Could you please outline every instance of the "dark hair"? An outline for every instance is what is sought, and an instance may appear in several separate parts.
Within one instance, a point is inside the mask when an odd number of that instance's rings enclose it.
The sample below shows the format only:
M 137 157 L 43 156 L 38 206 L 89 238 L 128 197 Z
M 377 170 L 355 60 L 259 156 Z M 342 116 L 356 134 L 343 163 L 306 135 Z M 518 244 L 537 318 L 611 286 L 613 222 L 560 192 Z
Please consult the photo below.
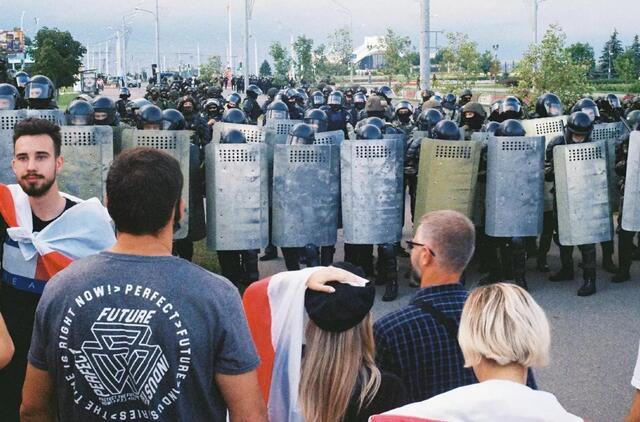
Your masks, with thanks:
M 145 147 L 140 147 L 124 151 L 113 161 L 108 173 L 106 186 L 108 211 L 118 231 L 136 235 L 155 234 L 167 225 L 172 215 L 176 212 L 181 196 L 183 184 L 183 177 L 180 166 L 177 160 L 168 154 L 159 150 Z
M 53 142 L 55 157 L 60 156 L 61 151 L 62 139 L 59 126 L 45 119 L 30 117 L 19 122 L 14 126 L 13 141 L 14 147 L 17 140 L 18 139 L 23 136 L 34 135 L 49 135 Z

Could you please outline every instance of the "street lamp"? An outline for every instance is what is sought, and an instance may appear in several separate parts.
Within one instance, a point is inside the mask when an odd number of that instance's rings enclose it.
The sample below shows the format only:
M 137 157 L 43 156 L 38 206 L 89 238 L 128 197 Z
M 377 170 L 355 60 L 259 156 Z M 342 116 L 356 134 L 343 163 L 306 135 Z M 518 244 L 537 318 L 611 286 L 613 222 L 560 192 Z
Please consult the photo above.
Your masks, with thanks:
M 351 53 L 349 58 L 350 70 L 350 82 L 353 83 L 354 79 L 354 65 L 352 56 L 353 52 L 354 33 L 353 32 L 353 16 L 351 10 L 341 4 L 336 0 L 331 0 L 337 7 L 337 11 L 348 15 L 349 19 L 350 31 L 351 49 Z
M 158 76 L 157 83 L 161 82 L 160 81 L 160 75 L 161 71 L 160 64 L 160 60 L 159 37 L 159 9 L 158 0 L 154 3 L 156 4 L 155 13 L 150 10 L 139 8 L 135 8 L 136 11 L 140 11 L 152 14 L 155 18 L 155 27 L 156 49 L 156 63 L 158 70 Z

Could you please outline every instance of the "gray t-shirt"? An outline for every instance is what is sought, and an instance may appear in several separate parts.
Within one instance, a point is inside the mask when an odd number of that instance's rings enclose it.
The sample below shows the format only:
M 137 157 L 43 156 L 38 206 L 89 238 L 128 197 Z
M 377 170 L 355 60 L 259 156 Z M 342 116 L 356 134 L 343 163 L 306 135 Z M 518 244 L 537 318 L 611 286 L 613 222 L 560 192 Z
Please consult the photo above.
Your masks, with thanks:
M 258 366 L 259 360 L 251 338 L 238 291 L 230 282 L 182 259 L 173 257 L 145 257 L 104 252 L 75 262 L 48 282 L 38 306 L 29 359 L 29 363 L 42 370 L 47 370 L 54 381 L 60 420 L 71 421 L 114 420 L 225 421 L 226 406 L 213 374 L 237 375 L 252 371 Z

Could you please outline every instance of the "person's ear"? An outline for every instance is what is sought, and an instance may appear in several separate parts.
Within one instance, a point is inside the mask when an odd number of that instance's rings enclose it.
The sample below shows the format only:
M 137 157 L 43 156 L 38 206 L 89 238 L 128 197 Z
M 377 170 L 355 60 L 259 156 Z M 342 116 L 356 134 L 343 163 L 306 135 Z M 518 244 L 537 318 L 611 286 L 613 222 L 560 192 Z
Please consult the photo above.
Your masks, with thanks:
M 64 163 L 64 158 L 62 155 L 58 155 L 60 156 L 56 157 L 56 173 L 59 173 Z

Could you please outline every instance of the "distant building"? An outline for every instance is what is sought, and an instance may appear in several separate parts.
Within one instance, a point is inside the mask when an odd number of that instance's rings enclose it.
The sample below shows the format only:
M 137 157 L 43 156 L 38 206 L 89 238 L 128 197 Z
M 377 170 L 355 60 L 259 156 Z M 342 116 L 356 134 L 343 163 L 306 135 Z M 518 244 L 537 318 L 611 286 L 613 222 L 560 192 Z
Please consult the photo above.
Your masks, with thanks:
M 368 36 L 364 38 L 364 43 L 355 49 L 352 55 L 352 59 L 356 69 L 364 70 L 381 68 L 385 63 L 384 57 L 385 43 L 383 36 Z
M 25 36 L 23 31 L 17 28 L 11 30 L 0 30 L 0 51 L 1 51 L 7 54 L 11 54 L 24 53 L 25 49 Z

